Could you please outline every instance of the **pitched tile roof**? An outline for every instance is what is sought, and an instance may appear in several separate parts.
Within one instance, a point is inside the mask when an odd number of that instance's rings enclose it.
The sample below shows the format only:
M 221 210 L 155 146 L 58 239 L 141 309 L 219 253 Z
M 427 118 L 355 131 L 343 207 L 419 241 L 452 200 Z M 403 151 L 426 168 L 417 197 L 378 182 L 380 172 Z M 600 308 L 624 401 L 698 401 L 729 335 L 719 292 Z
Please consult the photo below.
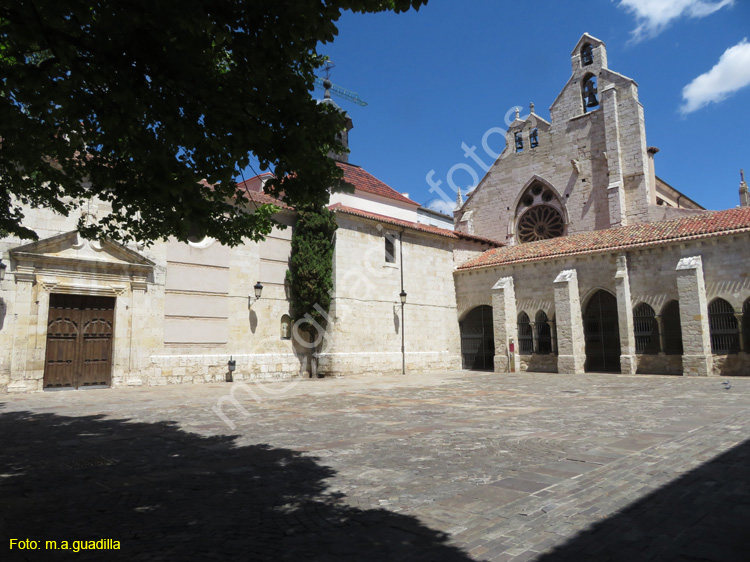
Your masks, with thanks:
M 459 270 L 473 269 L 524 262 L 536 261 L 557 257 L 621 250 L 658 245 L 665 243 L 691 240 L 746 232 L 750 232 L 750 206 L 722 211 L 709 212 L 671 220 L 606 229 L 490 250 L 458 267 Z
M 344 174 L 344 180 L 353 185 L 359 190 L 402 202 L 412 204 L 418 207 L 419 204 L 402 195 L 360 167 L 352 164 L 337 162 L 337 166 L 343 170 Z
M 455 231 L 444 229 L 430 225 L 403 220 L 385 216 L 353 208 L 338 203 L 328 207 L 333 211 L 361 217 L 392 225 L 455 239 L 463 239 L 471 241 L 478 242 L 496 247 L 501 245 L 499 242 Z

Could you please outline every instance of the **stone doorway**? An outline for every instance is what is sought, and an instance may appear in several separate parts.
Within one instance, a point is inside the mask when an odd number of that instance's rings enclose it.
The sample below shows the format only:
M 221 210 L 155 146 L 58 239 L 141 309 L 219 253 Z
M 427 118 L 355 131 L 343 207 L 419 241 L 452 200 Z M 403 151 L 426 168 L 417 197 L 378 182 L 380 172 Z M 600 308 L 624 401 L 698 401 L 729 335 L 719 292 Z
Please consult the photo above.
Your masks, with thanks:
M 108 387 L 111 383 L 115 297 L 57 294 L 51 294 L 47 330 L 47 340 L 44 375 L 44 388 L 75 388 L 97 386 Z
M 490 371 L 494 371 L 494 357 L 495 353 L 494 342 L 492 307 L 484 305 L 475 308 L 465 315 L 464 319 L 460 321 L 462 364 L 463 369 Z
M 586 307 L 583 318 L 586 356 L 585 371 L 620 373 L 620 351 L 619 328 L 616 297 L 604 290 L 598 290 L 590 299 Z

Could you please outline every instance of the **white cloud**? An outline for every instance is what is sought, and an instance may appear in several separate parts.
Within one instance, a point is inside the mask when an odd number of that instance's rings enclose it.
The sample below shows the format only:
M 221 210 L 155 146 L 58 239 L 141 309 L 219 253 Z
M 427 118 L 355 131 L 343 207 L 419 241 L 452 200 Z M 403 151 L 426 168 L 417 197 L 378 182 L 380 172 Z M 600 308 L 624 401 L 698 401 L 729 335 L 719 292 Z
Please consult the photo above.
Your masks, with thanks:
M 725 7 L 734 5 L 735 0 L 619 0 L 619 5 L 635 15 L 638 25 L 633 32 L 633 40 L 638 41 L 646 37 L 655 37 L 674 20 L 680 17 L 701 18 L 712 14 Z
M 682 95 L 685 102 L 681 109 L 682 114 L 687 114 L 703 107 L 712 102 L 716 103 L 721 101 L 741 89 L 750 85 L 750 44 L 746 37 L 741 42 L 725 51 L 720 58 L 717 64 L 709 71 L 697 77 L 683 88 Z
M 455 202 L 444 201 L 444 200 L 438 198 L 434 198 L 425 205 L 426 208 L 443 213 L 448 215 L 452 215 L 453 211 L 455 210 L 456 204 Z

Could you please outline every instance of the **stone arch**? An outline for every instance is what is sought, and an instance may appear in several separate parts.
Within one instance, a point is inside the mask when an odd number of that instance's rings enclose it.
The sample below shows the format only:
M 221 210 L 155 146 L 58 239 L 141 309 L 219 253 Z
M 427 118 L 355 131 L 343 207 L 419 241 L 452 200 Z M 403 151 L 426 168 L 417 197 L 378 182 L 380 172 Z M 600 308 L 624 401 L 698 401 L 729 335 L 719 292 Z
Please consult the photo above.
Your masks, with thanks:
M 535 316 L 535 327 L 537 339 L 537 353 L 542 354 L 553 354 L 552 331 L 548 315 L 545 311 L 540 309 L 537 312 Z
M 491 306 L 485 305 L 480 305 L 468 311 L 459 322 L 461 340 L 462 368 L 473 370 L 494 371 L 494 345 L 493 310 Z
M 581 66 L 587 66 L 592 65 L 594 61 L 593 54 L 593 46 L 589 43 L 584 43 L 580 51 L 581 62 Z
M 596 75 L 592 73 L 587 73 L 583 78 L 581 82 L 581 95 L 583 103 L 583 109 L 585 113 L 598 109 L 601 105 L 598 88 L 598 79 Z
M 516 242 L 520 243 L 557 237 L 565 235 L 568 222 L 567 210 L 557 190 L 548 182 L 537 176 L 533 176 L 520 192 L 515 202 L 514 227 L 514 235 Z
M 719 355 L 725 355 L 739 352 L 739 332 L 737 319 L 735 316 L 734 309 L 728 301 L 721 298 L 715 298 L 708 306 L 708 319 L 712 353 Z
M 533 339 L 533 332 L 530 320 L 528 315 L 525 311 L 521 311 L 517 317 L 518 354 L 523 355 L 529 355 L 534 352 Z
M 664 344 L 664 353 L 668 355 L 683 355 L 683 349 L 681 325 L 679 306 L 678 300 L 671 300 L 664 305 L 661 311 L 662 325 Z
M 518 212 L 521 204 L 522 198 L 534 183 L 541 183 L 555 195 L 556 200 L 559 204 L 559 209 L 564 219 L 566 225 L 569 224 L 569 219 L 567 207 L 563 202 L 563 198 L 561 194 L 554 185 L 544 178 L 538 175 L 534 174 L 527 181 L 519 192 L 513 204 L 512 208 L 516 210 L 515 218 L 518 219 Z
M 619 323 L 617 309 L 617 299 L 612 293 L 603 289 L 599 289 L 590 294 L 583 308 L 583 323 L 586 355 L 585 370 L 596 372 L 620 372 L 620 354 Z
M 637 354 L 658 354 L 660 349 L 658 324 L 656 318 L 656 314 L 653 308 L 645 302 L 641 302 L 633 308 L 633 321 L 635 344 L 635 350 Z
M 287 314 L 283 314 L 280 320 L 280 339 L 285 340 L 290 340 L 292 336 L 292 318 Z

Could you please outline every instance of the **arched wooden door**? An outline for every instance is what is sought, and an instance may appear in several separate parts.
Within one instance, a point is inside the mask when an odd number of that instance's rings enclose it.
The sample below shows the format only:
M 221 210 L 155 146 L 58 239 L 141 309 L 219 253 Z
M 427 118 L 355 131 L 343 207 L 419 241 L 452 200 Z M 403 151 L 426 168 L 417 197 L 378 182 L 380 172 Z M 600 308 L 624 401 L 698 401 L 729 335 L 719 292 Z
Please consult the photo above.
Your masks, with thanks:
M 115 298 L 95 296 L 50 294 L 44 381 L 44 388 L 77 388 L 83 386 L 109 386 L 111 381 L 113 331 Z
M 463 369 L 494 371 L 494 338 L 492 316 L 492 307 L 484 305 L 472 309 L 460 322 L 462 365 Z
M 611 294 L 603 290 L 598 290 L 591 298 L 586 307 L 583 320 L 584 328 L 586 357 L 585 370 L 596 372 L 620 372 L 620 351 L 619 328 L 616 298 Z

